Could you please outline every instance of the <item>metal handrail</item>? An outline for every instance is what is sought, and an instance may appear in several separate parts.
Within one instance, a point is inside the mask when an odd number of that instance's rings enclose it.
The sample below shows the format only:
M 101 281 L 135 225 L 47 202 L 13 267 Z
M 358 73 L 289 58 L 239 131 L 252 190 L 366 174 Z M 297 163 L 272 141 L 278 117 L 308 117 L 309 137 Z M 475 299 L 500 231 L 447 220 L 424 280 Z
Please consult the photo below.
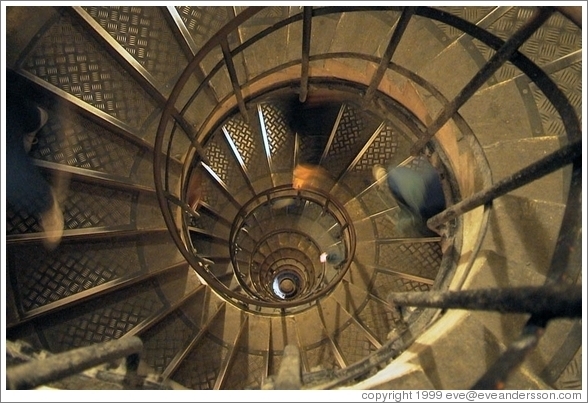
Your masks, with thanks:
M 91 345 L 50 356 L 45 359 L 38 359 L 14 366 L 6 368 L 6 381 L 7 389 L 32 389 L 42 385 L 60 380 L 69 376 L 77 374 L 93 367 L 126 357 L 125 367 L 130 380 L 135 373 L 139 363 L 139 355 L 143 348 L 143 343 L 140 338 L 134 336 Z
M 491 33 L 464 20 L 430 7 L 416 7 L 413 14 L 437 20 L 459 29 L 493 49 L 498 51 L 508 44 L 508 51 L 504 51 L 495 59 L 504 58 L 499 64 L 509 61 L 523 72 L 544 94 L 554 107 L 561 118 L 569 141 L 578 147 L 581 132 L 578 118 L 568 99 L 552 80 L 539 67 L 523 54 L 518 51 L 519 46 L 526 41 L 526 37 L 519 41 L 506 42 Z M 156 137 L 155 148 L 158 151 L 162 149 L 165 133 L 170 122 L 174 119 L 173 114 L 174 106 L 187 81 L 207 54 L 214 48 L 223 44 L 230 33 L 261 10 L 255 8 L 246 10 L 219 30 L 194 57 L 182 74 L 171 94 L 162 114 Z M 304 12 L 288 18 L 264 30 L 232 50 L 223 46 L 224 61 L 219 62 L 194 93 L 194 95 L 182 109 L 182 113 L 187 110 L 190 103 L 195 102 L 198 94 L 210 81 L 212 77 L 228 59 L 234 57 L 260 39 L 286 25 L 301 20 L 311 14 L 310 20 L 305 19 L 309 31 L 312 17 L 343 12 L 365 11 L 373 8 L 369 7 L 331 7 L 315 8 L 310 11 L 307 7 Z M 165 191 L 162 187 L 162 156 L 156 151 L 154 164 L 155 185 L 165 221 L 172 233 L 172 237 L 188 261 L 196 268 L 203 265 L 199 260 L 183 247 L 183 242 L 176 229 L 175 222 L 163 194 L 169 191 L 167 177 L 165 183 Z M 465 91 L 459 104 L 445 109 L 444 121 L 453 118 L 461 105 L 474 94 L 476 85 L 472 85 L 472 90 Z M 224 99 L 235 97 L 238 105 L 242 106 L 240 95 L 243 88 L 255 81 L 255 77 L 244 83 L 237 83 L 235 74 L 231 74 L 233 88 L 240 90 Z M 207 137 L 203 130 L 209 126 L 211 122 L 203 122 L 192 139 L 193 145 L 200 145 L 198 140 Z M 539 28 L 554 10 L 548 9 L 539 13 L 540 17 L 536 25 L 532 30 Z M 199 270 L 205 281 L 214 283 L 216 281 L 204 270 Z M 289 66 L 299 64 L 304 67 L 306 57 L 304 51 L 301 60 L 288 62 Z M 402 11 L 402 7 L 376 7 L 380 9 Z M 479 81 L 484 82 L 490 77 L 488 72 L 480 75 Z M 319 59 L 321 55 L 308 56 L 308 60 Z M 229 292 L 224 296 L 229 299 L 237 297 Z M 549 172 L 543 172 L 533 179 L 545 176 Z M 510 191 L 523 186 L 518 182 Z M 570 14 L 558 9 L 566 17 Z M 209 119 L 215 114 L 213 110 L 209 115 Z M 495 194 L 487 202 L 500 195 Z M 327 54 L 324 58 L 335 57 Z M 459 215 L 467 212 L 460 210 Z M 431 129 L 431 135 L 437 131 Z M 394 63 L 387 63 L 389 68 Z M 580 208 L 575 205 L 571 208 Z
M 195 61 L 204 57 L 203 50 L 208 47 L 211 48 L 213 43 L 215 43 L 222 46 L 224 42 L 227 34 L 223 33 L 230 28 L 226 28 L 225 31 L 221 30 L 207 43 L 195 57 L 190 64 L 184 73 L 182 77 L 189 75 L 192 69 L 194 68 L 199 64 Z M 241 51 L 252 44 L 251 40 L 244 43 L 237 48 L 232 52 L 225 48 L 225 60 L 228 55 L 234 55 Z M 168 104 L 173 104 L 175 98 L 174 94 L 177 94 L 181 89 L 182 78 L 180 78 L 177 85 L 169 99 Z M 276 25 L 267 29 L 263 32 L 263 36 L 261 34 L 256 35 L 260 38 L 272 32 L 276 29 L 275 26 L 283 26 L 276 23 Z M 160 184 L 160 180 L 158 180 L 158 173 L 161 171 L 156 167 L 159 165 L 156 161 L 154 168 L 156 179 L 156 187 Z M 325 9 L 318 9 L 313 11 L 313 15 L 320 15 L 332 10 Z M 163 141 L 163 137 L 160 134 L 161 130 L 159 130 L 158 131 L 157 144 L 160 144 L 159 140 Z M 426 8 L 419 8 L 414 12 L 419 15 L 424 10 L 429 10 Z M 165 111 L 160 124 L 160 129 L 162 129 L 163 123 L 166 117 L 165 114 L 167 107 Z M 290 17 L 291 22 L 299 20 L 299 18 L 294 17 Z M 201 87 L 209 81 L 210 75 L 209 75 L 205 83 L 201 83 Z M 258 11 L 252 10 L 251 14 L 253 15 Z M 236 84 L 233 79 L 233 85 L 236 89 Z M 356 11 L 362 10 L 363 12 L 366 8 L 362 8 Z M 182 109 L 182 111 L 186 109 L 187 105 Z M 232 24 L 236 27 L 239 24 Z M 230 22 L 227 26 L 232 26 Z M 235 75 L 230 75 L 234 78 L 235 78 Z M 332 12 L 337 12 L 333 9 Z M 352 10 L 344 10 L 347 11 L 354 11 Z M 235 23 L 235 20 L 231 21 Z M 158 158 L 155 159 L 158 160 L 160 159 Z M 168 220 L 166 218 L 166 223 Z M 172 221 L 171 218 L 169 221 Z

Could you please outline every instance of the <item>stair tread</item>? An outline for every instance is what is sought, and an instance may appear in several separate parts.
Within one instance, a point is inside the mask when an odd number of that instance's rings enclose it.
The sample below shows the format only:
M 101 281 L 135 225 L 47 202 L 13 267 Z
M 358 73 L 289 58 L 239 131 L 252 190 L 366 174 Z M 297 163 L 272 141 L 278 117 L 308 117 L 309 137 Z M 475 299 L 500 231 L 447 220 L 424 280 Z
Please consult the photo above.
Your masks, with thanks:
M 547 272 L 558 235 L 564 211 L 564 207 L 557 203 L 532 200 L 516 196 L 506 195 L 494 200 L 487 233 L 481 250 L 490 250 L 507 259 L 507 263 L 514 266 L 527 267 L 533 272 L 543 275 Z
M 483 148 L 491 168 L 494 182 L 500 181 L 560 148 L 562 139 L 555 136 L 538 137 L 513 140 L 503 140 Z M 532 200 L 543 201 L 561 204 L 565 203 L 567 196 L 567 190 L 569 179 L 569 168 L 558 170 L 531 183 L 513 191 L 510 194 Z

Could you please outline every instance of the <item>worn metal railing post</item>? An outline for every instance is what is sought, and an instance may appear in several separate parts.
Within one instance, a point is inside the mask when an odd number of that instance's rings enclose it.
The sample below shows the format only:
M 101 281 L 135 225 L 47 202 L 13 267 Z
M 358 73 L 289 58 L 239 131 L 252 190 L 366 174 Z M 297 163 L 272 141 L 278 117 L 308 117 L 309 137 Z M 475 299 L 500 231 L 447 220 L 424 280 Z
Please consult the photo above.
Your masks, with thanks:
M 364 97 L 365 102 L 371 101 L 376 91 L 376 90 L 385 74 L 394 53 L 397 48 L 411 18 L 415 11 L 415 7 L 406 7 L 403 11 L 401 16 L 387 46 L 377 70 L 374 74 Z
M 411 156 L 417 156 L 426 144 L 465 103 L 469 99 L 473 96 L 478 89 L 505 63 L 515 54 L 520 46 L 534 33 L 539 29 L 555 10 L 552 8 L 540 8 L 536 15 L 515 32 L 494 55 L 476 74 L 466 85 L 456 97 L 442 110 L 434 121 L 427 129 L 426 133 L 412 145 L 411 152 Z
M 581 158 L 582 154 L 582 141 L 578 141 L 567 145 L 511 175 L 499 181 L 489 188 L 485 189 L 450 207 L 428 220 L 427 224 L 429 228 L 434 229 L 458 216 L 463 214 L 487 203 L 513 190 L 528 184 L 569 164 Z
M 312 6 L 305 6 L 303 9 L 303 24 L 302 43 L 301 66 L 301 79 L 299 99 L 300 102 L 305 102 L 308 94 L 309 70 L 309 64 L 310 44 L 311 38 L 312 16 Z
M 248 115 L 244 100 L 242 91 L 239 82 L 234 62 L 229 46 L 227 37 L 223 37 L 220 41 L 221 48 L 226 66 L 228 71 L 233 90 L 238 104 L 239 109 L 244 121 L 247 122 L 249 121 Z
M 125 357 L 127 358 L 126 364 L 128 372 L 135 373 L 138 365 L 139 355 L 143 347 L 141 339 L 137 337 L 128 337 L 80 348 L 51 356 L 45 359 L 34 360 L 6 369 L 6 379 L 7 389 L 30 389 L 71 376 L 105 363 Z M 133 373 L 128 376 L 132 378 Z
M 544 319 L 561 318 L 580 318 L 582 314 L 582 288 L 578 285 L 566 286 L 554 285 L 535 287 L 497 288 L 455 291 L 405 292 L 390 293 L 388 300 L 391 304 L 444 309 L 460 309 L 494 311 L 504 313 L 528 313 L 539 316 Z

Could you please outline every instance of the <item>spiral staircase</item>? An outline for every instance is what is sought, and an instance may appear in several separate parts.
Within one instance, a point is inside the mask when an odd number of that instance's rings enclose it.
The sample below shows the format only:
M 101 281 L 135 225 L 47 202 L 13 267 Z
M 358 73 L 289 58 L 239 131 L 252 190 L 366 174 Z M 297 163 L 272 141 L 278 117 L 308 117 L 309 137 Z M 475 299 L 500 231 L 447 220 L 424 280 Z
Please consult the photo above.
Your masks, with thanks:
M 494 7 L 107 7 L 18 7 L 7 7 L 7 79 L 15 81 L 51 115 L 29 155 L 59 192 L 65 220 L 64 238 L 55 251 L 44 248 L 38 219 L 6 206 L 6 342 L 27 345 L 27 351 L 54 354 L 119 339 L 139 337 L 143 343 L 140 372 L 152 380 L 151 387 L 199 389 L 270 389 L 283 387 L 284 371 L 300 365 L 297 387 L 305 389 L 468 389 L 491 371 L 529 327 L 530 313 L 405 306 L 394 303 L 391 294 L 541 286 L 552 283 L 581 285 L 581 136 L 582 80 L 581 17 L 574 8 Z M 511 389 L 582 389 L 582 318 L 557 316 L 540 327 L 523 357 L 509 371 L 500 387 Z M 399 231 L 397 205 L 383 182 L 374 180 L 371 167 L 404 165 L 416 171 L 426 159 L 438 169 L 451 216 L 437 217 L 436 235 L 424 237 Z M 524 169 L 538 174 L 502 193 L 495 184 L 516 182 Z M 84 387 L 115 389 L 121 385 L 94 380 Z M 459 208 L 483 194 L 488 198 L 469 208 Z M 84 386 L 63 381 L 51 385 L 64 389 Z

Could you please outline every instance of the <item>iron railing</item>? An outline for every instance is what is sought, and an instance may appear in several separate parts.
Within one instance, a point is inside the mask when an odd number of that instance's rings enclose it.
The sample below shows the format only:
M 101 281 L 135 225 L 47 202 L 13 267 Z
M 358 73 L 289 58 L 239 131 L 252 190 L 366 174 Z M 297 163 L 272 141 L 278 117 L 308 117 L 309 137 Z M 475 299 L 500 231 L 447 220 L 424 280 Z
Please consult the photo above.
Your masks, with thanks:
M 397 11 L 403 13 L 383 57 L 375 61 L 378 67 L 365 91 L 365 98 L 370 101 L 374 96 L 384 72 L 388 69 L 405 74 L 409 79 L 416 77 L 393 62 L 395 46 L 402 40 L 403 30 L 412 15 L 436 20 L 459 30 L 494 50 L 495 54 L 490 59 L 453 99 L 446 103 L 432 123 L 418 134 L 411 151 L 412 156 L 417 155 L 433 141 L 436 134 L 449 120 L 460 121 L 459 110 L 501 66 L 508 62 L 515 66 L 542 92 L 557 112 L 565 128 L 568 144 L 551 155 L 523 169 L 510 177 L 471 195 L 467 195 L 458 203 L 428 222 L 433 228 L 449 220 L 458 219 L 475 207 L 482 206 L 487 210 L 493 200 L 532 181 L 572 164 L 573 171 L 566 209 L 548 280 L 555 283 L 563 281 L 574 283 L 577 279 L 580 259 L 577 250 L 570 250 L 570 245 L 576 245 L 580 237 L 581 195 L 581 133 L 579 120 L 574 109 L 565 95 L 545 72 L 518 49 L 538 30 L 553 13 L 560 12 L 566 17 L 576 15 L 568 9 L 542 7 L 509 39 L 505 41 L 481 27 L 431 7 L 304 7 L 302 11 L 272 25 L 231 50 L 228 37 L 256 15 L 262 8 L 248 8 L 219 30 L 195 55 L 179 78 L 165 105 L 157 133 L 155 144 L 154 176 L 157 193 L 166 224 L 183 255 L 208 284 L 216 284 L 217 280 L 205 267 L 210 263 L 190 250 L 182 236 L 183 219 L 174 206 L 174 200 L 182 200 L 183 176 L 178 187 L 172 185 L 170 150 L 177 137 L 185 136 L 193 146 L 186 158 L 188 165 L 195 159 L 206 160 L 202 147 L 208 136 L 230 109 L 237 108 L 246 119 L 246 99 L 256 92 L 278 85 L 263 82 L 275 72 L 300 67 L 298 79 L 300 99 L 304 100 L 308 94 L 309 64 L 318 60 L 343 59 L 374 60 L 373 56 L 345 52 L 310 55 L 313 19 L 333 14 L 379 10 Z M 303 25 L 300 58 L 271 67 L 256 76 L 241 82 L 233 60 L 264 37 L 286 26 L 300 21 Z M 210 84 L 224 68 L 229 75 L 232 92 L 222 97 L 217 107 L 206 112 L 207 117 L 188 130 L 182 116 L 197 104 Z M 374 355 L 340 371 L 337 380 L 320 386 L 330 387 L 358 376 L 368 368 L 390 359 L 399 353 L 397 339 L 387 343 Z M 223 57 L 196 88 L 188 88 L 188 80 L 196 74 L 205 58 L 220 47 Z M 499 386 L 494 375 L 497 367 L 502 371 L 520 363 L 524 355 L 517 355 L 513 361 L 509 351 L 475 387 Z M 238 300 L 245 306 L 258 303 L 223 287 L 215 289 L 227 300 Z M 532 330 L 539 326 L 533 315 L 523 333 L 523 337 L 539 334 Z M 178 100 L 190 93 L 188 101 L 182 105 Z M 478 242 L 474 249 L 479 248 L 484 231 L 480 231 Z M 576 16 L 571 20 L 577 24 L 579 20 Z

